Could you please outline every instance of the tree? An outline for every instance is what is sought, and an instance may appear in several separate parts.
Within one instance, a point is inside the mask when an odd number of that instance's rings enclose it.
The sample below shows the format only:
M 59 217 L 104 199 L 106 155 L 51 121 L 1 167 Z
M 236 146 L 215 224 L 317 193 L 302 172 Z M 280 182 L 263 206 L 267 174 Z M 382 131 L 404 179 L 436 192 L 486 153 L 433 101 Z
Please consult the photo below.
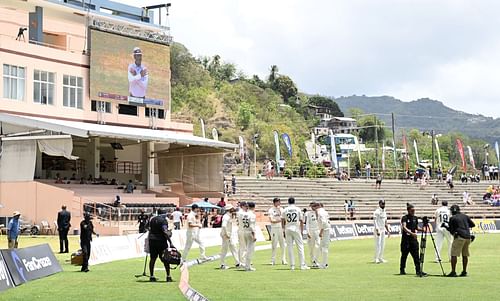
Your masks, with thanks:
M 248 81 L 251 83 L 261 88 L 261 89 L 265 89 L 269 87 L 258 75 L 253 75 L 253 77 Z
M 385 139 L 385 135 L 384 122 L 383 122 L 375 116 L 366 116 L 358 120 L 358 126 L 361 127 L 359 132 L 359 136 L 366 142 L 375 142 L 376 134 L 378 138 L 378 141 L 382 141 Z M 377 133 L 374 131 L 377 130 Z
M 281 75 L 275 79 L 271 87 L 274 91 L 278 92 L 282 97 L 284 102 L 288 102 L 289 98 L 297 96 L 298 90 L 295 84 L 290 77 L 289 77 L 285 75 Z
M 249 126 L 251 122 L 253 115 L 253 109 L 251 105 L 246 102 L 241 102 L 238 111 L 237 119 L 237 123 L 241 128 L 242 130 L 246 130 Z
M 272 65 L 270 69 L 270 74 L 268 78 L 268 82 L 270 86 L 272 86 L 278 75 L 278 71 L 279 71 L 277 66 L 276 65 Z
M 339 117 L 344 117 L 343 113 L 340 109 L 338 105 L 332 98 L 320 96 L 314 96 L 309 98 L 309 103 L 316 106 L 328 108 L 331 115 Z

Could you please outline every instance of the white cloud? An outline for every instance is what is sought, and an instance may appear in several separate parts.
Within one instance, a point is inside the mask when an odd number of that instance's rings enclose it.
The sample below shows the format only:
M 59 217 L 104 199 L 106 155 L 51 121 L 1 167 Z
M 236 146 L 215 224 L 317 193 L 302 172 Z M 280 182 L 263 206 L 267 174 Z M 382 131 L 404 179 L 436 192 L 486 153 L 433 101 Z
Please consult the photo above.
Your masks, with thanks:
M 497 33 L 500 23 L 497 13 L 500 9 L 500 1 L 490 0 L 477 1 L 471 0 L 312 0 L 308 1 L 288 0 L 212 0 L 172 0 L 170 23 L 175 40 L 185 44 L 196 55 L 221 55 L 223 59 L 235 63 L 248 74 L 267 75 L 270 64 L 277 64 L 281 72 L 289 75 L 295 80 L 302 91 L 335 96 L 358 94 L 375 95 L 390 95 L 407 100 L 425 97 L 435 98 L 454 108 L 470 112 L 499 117 L 500 113 L 493 109 L 500 96 L 500 37 Z M 148 0 L 139 2 L 141 6 L 161 1 Z M 136 4 L 140 1 L 119 0 L 124 3 Z

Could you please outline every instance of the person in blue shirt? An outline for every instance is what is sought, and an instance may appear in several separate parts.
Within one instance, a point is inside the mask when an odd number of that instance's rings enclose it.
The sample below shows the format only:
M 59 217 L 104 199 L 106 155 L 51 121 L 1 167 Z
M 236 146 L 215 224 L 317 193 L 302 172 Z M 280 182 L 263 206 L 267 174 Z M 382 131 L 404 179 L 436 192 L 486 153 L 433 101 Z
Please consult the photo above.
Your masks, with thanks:
M 14 211 L 13 216 L 13 218 L 9 221 L 7 229 L 8 245 L 8 249 L 18 248 L 18 238 L 20 231 L 20 223 L 19 219 L 21 214 L 17 211 Z

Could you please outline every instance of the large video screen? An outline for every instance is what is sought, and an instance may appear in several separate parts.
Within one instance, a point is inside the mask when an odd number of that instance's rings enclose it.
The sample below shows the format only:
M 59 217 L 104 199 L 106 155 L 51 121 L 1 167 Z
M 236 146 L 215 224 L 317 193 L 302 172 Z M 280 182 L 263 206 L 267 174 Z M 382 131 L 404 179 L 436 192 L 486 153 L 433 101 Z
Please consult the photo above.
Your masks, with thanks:
M 170 77 L 170 53 L 169 46 L 91 29 L 90 90 L 91 98 L 99 100 L 114 100 L 126 103 L 142 105 L 149 105 L 167 107 L 168 92 Z

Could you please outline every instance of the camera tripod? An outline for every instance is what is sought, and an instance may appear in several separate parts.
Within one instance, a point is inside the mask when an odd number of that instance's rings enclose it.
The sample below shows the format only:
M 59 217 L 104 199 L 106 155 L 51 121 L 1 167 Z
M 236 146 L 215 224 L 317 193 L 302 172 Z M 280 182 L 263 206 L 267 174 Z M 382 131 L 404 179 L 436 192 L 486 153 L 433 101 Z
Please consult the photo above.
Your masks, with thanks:
M 442 261 L 439 253 L 438 253 L 434 238 L 429 226 L 428 221 L 427 223 L 425 217 L 424 219 L 423 230 L 421 234 L 420 250 L 419 259 L 420 268 L 420 272 L 418 275 L 419 277 L 423 277 L 424 275 L 423 269 L 424 265 L 425 253 L 426 249 L 427 237 L 429 235 L 433 244 L 433 245 L 443 276 L 446 276 L 442 263 Z

